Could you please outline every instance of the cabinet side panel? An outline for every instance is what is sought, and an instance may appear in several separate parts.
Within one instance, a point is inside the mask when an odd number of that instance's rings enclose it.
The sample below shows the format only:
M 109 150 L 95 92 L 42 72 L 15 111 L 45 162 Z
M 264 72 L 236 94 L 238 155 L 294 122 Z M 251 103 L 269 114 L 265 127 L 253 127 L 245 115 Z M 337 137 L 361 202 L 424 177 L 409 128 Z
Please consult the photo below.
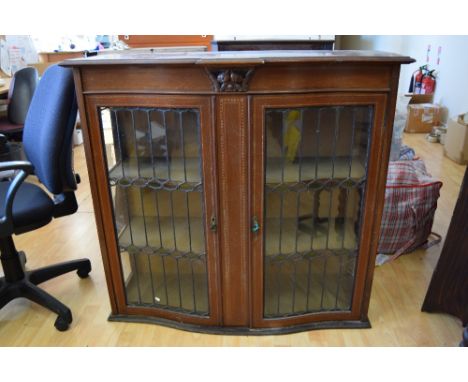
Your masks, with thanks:
M 92 140 L 90 130 L 92 127 L 89 120 L 89 115 L 86 110 L 85 100 L 82 91 L 82 79 L 80 69 L 74 69 L 74 78 L 77 96 L 77 100 L 81 117 L 81 126 L 84 137 L 84 145 L 89 179 L 92 196 L 96 225 L 106 277 L 106 281 L 109 294 L 111 308 L 113 314 L 117 314 L 117 303 L 111 267 L 108 254 L 105 234 L 104 230 L 105 222 L 104 222 L 99 203 L 98 178 L 94 165 L 95 163 L 93 159 L 95 151 L 100 149 L 95 146 L 101 144 Z
M 368 195 L 372 193 L 372 199 L 369 195 L 367 204 L 369 209 L 373 211 L 373 221 L 371 225 L 372 229 L 366 232 L 368 238 L 370 238 L 369 251 L 369 261 L 368 259 L 363 295 L 362 293 L 361 320 L 367 320 L 373 277 L 378 246 L 378 239 L 380 236 L 380 229 L 385 199 L 385 191 L 393 129 L 393 122 L 395 113 L 400 69 L 400 65 L 396 65 L 391 68 L 391 76 L 388 87 L 392 90 L 386 97 L 382 119 L 383 121 L 376 132 L 380 132 L 380 137 L 374 137 L 371 155 L 371 162 L 375 163 L 376 171 L 370 171 L 370 177 L 377 178 L 377 183 L 374 190 L 368 190 Z M 379 123 L 380 119 L 377 114 L 375 122 Z
M 243 96 L 220 96 L 217 101 L 217 127 L 220 205 L 220 211 L 221 259 L 223 299 L 223 321 L 225 326 L 249 326 L 249 298 L 248 291 L 249 279 L 248 256 L 248 245 L 247 241 L 249 229 L 248 224 L 247 180 L 248 175 L 247 164 L 247 98 Z

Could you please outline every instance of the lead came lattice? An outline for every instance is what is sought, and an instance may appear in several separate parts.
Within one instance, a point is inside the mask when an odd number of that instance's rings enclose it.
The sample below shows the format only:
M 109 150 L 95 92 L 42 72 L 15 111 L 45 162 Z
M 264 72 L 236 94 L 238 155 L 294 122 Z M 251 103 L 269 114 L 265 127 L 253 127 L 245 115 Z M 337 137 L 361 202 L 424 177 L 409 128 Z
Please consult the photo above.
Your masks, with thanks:
M 108 176 L 111 189 L 121 261 L 125 284 L 127 304 L 137 306 L 148 306 L 202 316 L 209 315 L 204 221 L 203 188 L 201 165 L 199 110 L 193 109 L 124 107 L 100 108 L 101 125 L 103 129 L 107 160 L 109 168 Z
M 330 311 L 350 311 L 358 250 L 361 209 L 366 181 L 373 110 L 373 106 L 322 106 L 287 109 L 267 109 L 265 115 L 266 162 L 264 191 L 265 195 L 264 266 L 264 317 L 271 318 L 293 316 L 308 313 Z

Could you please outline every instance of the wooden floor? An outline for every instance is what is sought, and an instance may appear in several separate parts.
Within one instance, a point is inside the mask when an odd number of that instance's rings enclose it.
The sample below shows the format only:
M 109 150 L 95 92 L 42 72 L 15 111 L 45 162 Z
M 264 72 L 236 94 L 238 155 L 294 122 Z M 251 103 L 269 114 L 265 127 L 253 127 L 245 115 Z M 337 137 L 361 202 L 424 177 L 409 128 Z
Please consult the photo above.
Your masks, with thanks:
M 83 150 L 81 145 L 75 151 L 75 170 L 80 173 L 82 180 L 78 192 L 79 211 L 74 215 L 56 220 L 36 232 L 24 234 L 15 238 L 17 248 L 26 251 L 28 260 L 27 266 L 33 269 L 56 262 L 83 257 L 90 258 L 94 268 L 89 279 L 81 280 L 72 272 L 43 284 L 43 288 L 49 292 L 71 308 L 74 318 L 71 328 L 66 332 L 57 332 L 53 325 L 56 315 L 41 307 L 24 299 L 14 300 L 0 311 L 0 345 L 7 346 L 457 346 L 461 339 L 462 327 L 459 320 L 448 315 L 422 313 L 420 309 L 434 268 L 441 250 L 441 244 L 425 250 L 418 250 L 376 269 L 369 314 L 372 329 L 320 330 L 288 335 L 270 336 L 230 336 L 198 334 L 147 324 L 107 322 L 110 309 L 98 242 Z M 405 135 L 405 142 L 416 150 L 417 154 L 425 161 L 430 173 L 444 182 L 433 229 L 444 237 L 451 218 L 465 167 L 456 164 L 443 156 L 441 145 L 426 142 L 423 135 Z

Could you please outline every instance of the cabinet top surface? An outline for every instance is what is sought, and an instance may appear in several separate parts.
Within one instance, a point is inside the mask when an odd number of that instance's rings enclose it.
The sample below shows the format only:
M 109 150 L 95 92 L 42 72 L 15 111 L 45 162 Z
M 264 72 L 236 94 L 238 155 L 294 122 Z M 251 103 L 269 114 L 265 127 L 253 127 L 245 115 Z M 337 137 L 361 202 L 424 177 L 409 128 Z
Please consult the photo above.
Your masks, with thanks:
M 129 50 L 102 54 L 92 57 L 65 60 L 60 65 L 65 66 L 124 65 L 151 65 L 184 64 L 217 65 L 227 64 L 232 65 L 259 65 L 271 63 L 312 63 L 373 62 L 381 62 L 405 64 L 415 62 L 412 58 L 392 53 L 373 51 L 352 51 L 342 50 L 328 51 L 322 50 L 312 51 L 266 51 L 190 52 L 153 52 L 149 51 L 141 52 Z

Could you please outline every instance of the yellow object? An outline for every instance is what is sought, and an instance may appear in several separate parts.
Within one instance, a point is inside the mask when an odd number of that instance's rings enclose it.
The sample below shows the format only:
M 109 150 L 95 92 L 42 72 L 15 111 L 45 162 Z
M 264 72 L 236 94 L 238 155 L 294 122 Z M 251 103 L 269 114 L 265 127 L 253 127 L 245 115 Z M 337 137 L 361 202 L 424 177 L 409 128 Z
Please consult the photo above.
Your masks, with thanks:
M 289 111 L 286 117 L 287 126 L 285 136 L 284 138 L 285 146 L 287 146 L 286 159 L 292 163 L 296 157 L 298 148 L 301 140 L 301 135 L 299 127 L 298 128 L 297 123 L 300 117 L 300 114 L 298 110 Z
M 299 120 L 300 114 L 301 113 L 297 110 L 292 110 L 290 111 L 289 111 L 286 117 L 287 122 L 289 123 L 294 122 L 298 120 Z

